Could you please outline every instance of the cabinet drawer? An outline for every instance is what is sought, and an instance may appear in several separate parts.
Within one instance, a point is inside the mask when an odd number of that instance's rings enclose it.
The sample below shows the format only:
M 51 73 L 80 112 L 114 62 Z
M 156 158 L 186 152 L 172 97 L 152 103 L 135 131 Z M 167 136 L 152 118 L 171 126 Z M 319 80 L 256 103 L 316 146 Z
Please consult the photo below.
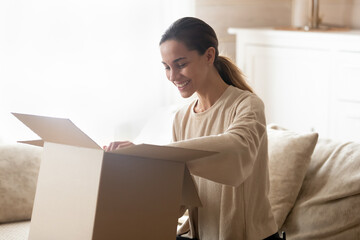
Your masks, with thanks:
M 355 102 L 345 101 L 339 100 L 341 101 L 337 101 L 336 106 L 333 113 L 334 118 L 333 130 L 334 138 L 341 140 L 350 141 L 355 141 L 360 142 L 360 102 Z
M 353 102 L 360 102 L 360 53 L 354 53 L 341 53 L 339 54 L 334 68 L 337 69 L 337 73 L 336 77 L 333 81 L 334 92 L 338 100 L 348 101 Z

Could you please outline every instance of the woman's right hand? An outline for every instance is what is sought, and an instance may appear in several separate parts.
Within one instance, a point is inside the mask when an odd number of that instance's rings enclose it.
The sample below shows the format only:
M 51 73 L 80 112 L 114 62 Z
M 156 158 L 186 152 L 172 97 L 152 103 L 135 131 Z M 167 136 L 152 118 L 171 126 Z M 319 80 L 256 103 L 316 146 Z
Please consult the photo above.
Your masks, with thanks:
M 136 145 L 129 141 L 115 141 L 117 142 L 112 142 L 108 145 L 110 146 L 103 146 L 103 149 L 106 151 L 113 151 L 118 149 L 128 147 Z

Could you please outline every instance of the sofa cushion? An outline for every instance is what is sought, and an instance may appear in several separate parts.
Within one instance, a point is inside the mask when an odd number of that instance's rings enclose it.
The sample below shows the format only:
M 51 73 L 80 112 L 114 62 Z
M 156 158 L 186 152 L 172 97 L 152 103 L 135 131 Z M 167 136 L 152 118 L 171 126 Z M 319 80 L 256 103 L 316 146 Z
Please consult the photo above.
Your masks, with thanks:
M 318 137 L 318 133 L 298 133 L 287 130 L 275 125 L 268 125 L 267 129 L 268 133 L 269 168 L 270 187 L 269 196 L 270 202 L 276 222 L 279 228 L 282 226 L 288 214 L 294 205 L 310 162 L 311 156 L 317 142 Z
M 20 221 L 22 222 L 18 222 L 6 223 L 0 224 L 0 240 L 27 240 L 29 235 L 30 225 L 30 221 Z
M 0 147 L 0 223 L 15 221 L 26 220 L 30 219 L 31 217 L 32 210 L 40 162 L 42 148 L 23 144 L 1 144 Z
M 360 143 L 338 142 L 331 140 L 319 139 L 313 155 L 300 192 L 296 202 L 284 225 L 284 229 L 290 239 L 360 239 Z

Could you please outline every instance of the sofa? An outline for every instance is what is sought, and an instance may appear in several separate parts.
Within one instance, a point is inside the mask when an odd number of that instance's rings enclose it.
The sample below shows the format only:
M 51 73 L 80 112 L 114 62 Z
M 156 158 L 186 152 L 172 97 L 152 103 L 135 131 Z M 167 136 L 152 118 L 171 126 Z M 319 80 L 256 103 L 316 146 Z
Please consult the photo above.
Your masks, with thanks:
M 280 232 L 285 231 L 288 239 L 292 240 L 309 239 L 360 239 L 360 143 L 339 141 L 322 138 L 313 132 L 301 133 L 288 130 L 274 124 L 269 124 L 267 128 L 269 144 L 269 165 L 270 187 L 269 197 Z M 0 143 L 0 240 L 20 240 L 27 239 L 30 227 L 30 221 L 36 186 L 37 176 L 41 162 L 42 148 L 18 143 Z M 142 142 L 157 144 L 163 144 L 171 139 L 171 121 L 165 122 L 152 119 L 134 142 L 138 143 Z M 165 117 L 158 114 L 158 119 Z
M 37 178 L 41 161 L 42 148 L 18 143 L 0 143 L 0 240 L 14 240 L 27 239 L 30 225 L 30 220 L 35 193 Z

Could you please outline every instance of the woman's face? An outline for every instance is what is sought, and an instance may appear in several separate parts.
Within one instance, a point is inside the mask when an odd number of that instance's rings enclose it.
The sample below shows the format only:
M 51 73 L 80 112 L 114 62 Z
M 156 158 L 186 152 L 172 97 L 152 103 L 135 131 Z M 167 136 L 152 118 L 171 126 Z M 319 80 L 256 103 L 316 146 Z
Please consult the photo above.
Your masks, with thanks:
M 189 51 L 186 46 L 182 43 L 174 40 L 167 40 L 160 45 L 160 50 L 162 58 L 162 63 L 164 64 L 167 78 L 178 88 L 182 97 L 187 98 L 191 96 L 196 92 L 200 90 L 205 86 L 206 82 L 206 77 L 210 66 L 209 61 L 205 55 L 207 54 L 201 55 L 195 50 Z

